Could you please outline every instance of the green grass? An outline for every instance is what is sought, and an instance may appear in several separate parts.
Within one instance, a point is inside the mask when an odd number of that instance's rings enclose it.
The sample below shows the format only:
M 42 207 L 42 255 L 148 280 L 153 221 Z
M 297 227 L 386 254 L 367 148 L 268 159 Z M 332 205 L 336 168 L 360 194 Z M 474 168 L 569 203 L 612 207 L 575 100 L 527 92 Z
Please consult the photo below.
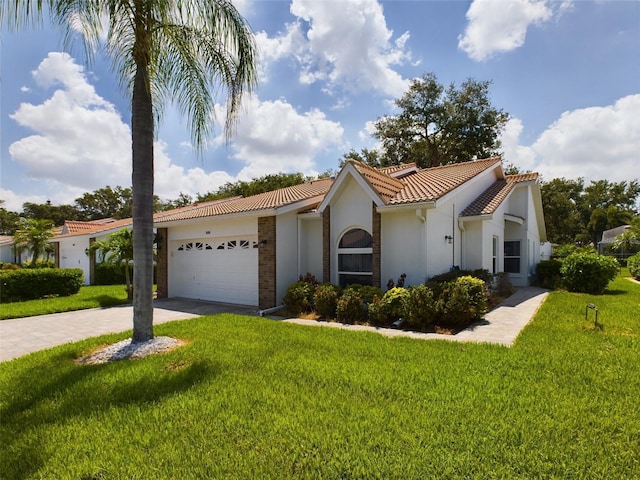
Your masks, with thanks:
M 128 333 L 101 337 L 59 347 L 0 364 L 0 476 L 9 479 L 68 479 L 348 478 L 413 479 L 436 478 L 503 478 L 612 479 L 640 478 L 640 286 L 619 277 L 605 296 L 553 292 L 512 348 L 493 345 L 389 338 L 372 333 L 306 327 L 259 318 L 223 315 L 158 325 L 155 333 L 185 339 L 190 344 L 166 354 L 97 366 L 78 366 L 72 360 L 103 344 L 126 338 Z M 596 303 L 601 327 L 595 329 L 592 319 L 585 320 L 585 304 Z
M 90 308 L 107 307 L 127 303 L 127 295 L 124 285 L 112 285 L 108 286 L 87 286 L 81 287 L 79 293 L 71 296 L 63 297 L 56 297 L 18 302 L 4 303 L 0 305 L 0 319 L 8 319 L 86 309 Z

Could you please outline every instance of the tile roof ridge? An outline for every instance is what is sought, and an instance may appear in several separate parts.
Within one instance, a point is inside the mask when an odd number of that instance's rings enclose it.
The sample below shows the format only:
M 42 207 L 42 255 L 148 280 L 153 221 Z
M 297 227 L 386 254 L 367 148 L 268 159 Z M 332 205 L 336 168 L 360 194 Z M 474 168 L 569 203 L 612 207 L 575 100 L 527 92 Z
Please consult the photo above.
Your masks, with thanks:
M 444 165 L 440 165 L 432 167 L 427 167 L 420 170 L 420 172 L 437 170 L 438 169 L 446 169 L 450 168 L 461 167 L 470 164 L 476 164 L 485 162 L 489 164 L 496 163 L 503 160 L 500 156 L 496 156 L 483 159 L 478 159 L 466 161 L 462 162 L 450 163 Z

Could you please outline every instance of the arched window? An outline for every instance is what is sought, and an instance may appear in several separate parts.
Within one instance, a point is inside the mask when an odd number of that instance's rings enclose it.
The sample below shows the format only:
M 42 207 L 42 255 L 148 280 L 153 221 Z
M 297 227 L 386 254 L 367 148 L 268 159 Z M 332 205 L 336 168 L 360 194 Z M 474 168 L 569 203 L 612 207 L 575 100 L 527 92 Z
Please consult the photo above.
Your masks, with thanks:
M 348 231 L 340 239 L 337 251 L 338 255 L 338 268 L 339 282 L 340 286 L 344 287 L 350 284 L 372 285 L 372 266 L 373 262 L 372 245 L 372 236 L 363 229 L 356 228 Z

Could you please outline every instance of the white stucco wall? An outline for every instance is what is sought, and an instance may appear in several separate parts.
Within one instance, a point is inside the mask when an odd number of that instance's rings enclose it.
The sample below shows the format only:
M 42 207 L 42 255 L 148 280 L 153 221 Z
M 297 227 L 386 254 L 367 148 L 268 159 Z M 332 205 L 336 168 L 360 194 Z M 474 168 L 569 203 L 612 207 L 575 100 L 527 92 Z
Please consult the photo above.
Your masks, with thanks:
M 280 305 L 288 286 L 298 280 L 298 223 L 296 211 L 287 214 L 276 216 L 276 223 L 276 303 Z
M 415 209 L 392 211 L 381 215 L 381 286 L 385 288 L 389 278 L 396 282 L 402 273 L 406 273 L 405 286 L 420 284 L 424 282 L 426 277 L 425 224 L 416 214 Z M 424 217 L 424 208 L 420 214 Z
M 84 285 L 90 285 L 90 272 L 89 257 L 85 252 L 89 246 L 89 235 L 82 235 L 59 239 L 60 249 L 60 259 L 59 264 L 60 268 L 79 268 L 83 270 L 84 280 Z
M 226 218 L 206 219 L 198 223 L 168 227 L 168 239 L 171 241 L 176 240 L 200 238 L 235 237 L 245 235 L 257 235 L 257 217 L 247 217 L 245 218 Z M 161 224 L 158 228 L 162 228 Z
M 304 275 L 310 273 L 315 276 L 318 281 L 322 281 L 323 271 L 322 260 L 323 250 L 322 240 L 323 236 L 322 229 L 322 218 L 318 215 L 316 216 L 301 216 L 299 220 L 299 261 L 298 274 Z
M 455 265 L 459 265 L 460 257 L 460 245 L 461 235 L 456 221 L 458 208 L 453 201 L 445 201 L 438 204 L 436 209 L 431 209 L 427 210 L 426 233 L 426 246 L 427 262 L 425 276 L 427 278 L 449 271 Z M 444 236 L 453 236 L 452 244 Z

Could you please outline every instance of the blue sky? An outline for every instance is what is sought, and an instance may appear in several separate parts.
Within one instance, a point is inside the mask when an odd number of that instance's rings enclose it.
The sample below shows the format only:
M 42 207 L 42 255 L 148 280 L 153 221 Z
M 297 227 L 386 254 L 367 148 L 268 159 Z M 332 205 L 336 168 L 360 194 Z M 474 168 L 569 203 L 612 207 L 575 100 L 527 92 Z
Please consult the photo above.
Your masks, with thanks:
M 640 1 L 516 0 L 433 1 L 313 0 L 273 1 L 247 0 L 234 2 L 253 28 L 260 52 L 260 83 L 253 97 L 246 98 L 235 136 L 228 145 L 215 135 L 203 156 L 197 156 L 190 147 L 186 122 L 169 107 L 160 126 L 156 147 L 156 193 L 163 199 L 176 198 L 181 191 L 193 195 L 214 190 L 228 181 L 245 180 L 270 173 L 299 171 L 310 175 L 337 168 L 342 155 L 351 149 L 376 148 L 370 125 L 381 116 L 394 113 L 393 101 L 406 91 L 410 80 L 431 71 L 441 83 L 458 85 L 466 79 L 491 80 L 491 102 L 512 116 L 502 136 L 504 160 L 526 170 L 539 171 L 545 181 L 557 177 L 620 181 L 640 177 Z M 17 33 L 1 32 L 1 163 L 0 196 L 6 208 L 19 211 L 24 201 L 70 203 L 82 193 L 106 186 L 130 186 L 130 113 L 128 99 L 109 69 L 109 61 L 98 56 L 88 65 L 79 48 L 63 54 L 61 33 L 46 27 Z

